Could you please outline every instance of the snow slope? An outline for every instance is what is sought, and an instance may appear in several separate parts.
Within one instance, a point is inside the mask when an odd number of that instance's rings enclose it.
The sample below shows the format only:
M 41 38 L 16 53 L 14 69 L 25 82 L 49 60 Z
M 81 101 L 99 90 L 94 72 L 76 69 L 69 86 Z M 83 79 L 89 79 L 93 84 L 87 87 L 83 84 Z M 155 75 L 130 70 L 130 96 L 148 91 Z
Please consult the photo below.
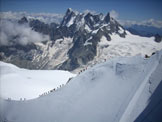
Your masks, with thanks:
M 145 108 L 149 103 L 149 98 L 154 92 L 157 87 L 162 80 L 161 71 L 162 73 L 162 50 L 154 55 L 147 59 L 143 58 L 139 55 L 133 57 L 125 58 L 122 57 L 118 58 L 112 59 L 104 63 L 99 64 L 87 70 L 71 80 L 69 83 L 62 88 L 45 96 L 33 100 L 16 102 L 12 101 L 6 101 L 0 98 L 1 106 L 1 114 L 0 116 L 2 120 L 17 122 L 79 122 L 133 122 L 136 118 Z
M 67 84 L 66 83 L 70 77 L 74 77 L 76 75 L 67 71 L 53 70 L 28 70 L 19 68 L 11 64 L 0 62 L 0 77 L 1 93 L 1 97 L 6 99 L 9 98 L 16 100 L 20 100 L 20 98 L 32 99 L 37 97 L 45 92 L 49 92 L 48 91 L 58 87 L 63 84 Z

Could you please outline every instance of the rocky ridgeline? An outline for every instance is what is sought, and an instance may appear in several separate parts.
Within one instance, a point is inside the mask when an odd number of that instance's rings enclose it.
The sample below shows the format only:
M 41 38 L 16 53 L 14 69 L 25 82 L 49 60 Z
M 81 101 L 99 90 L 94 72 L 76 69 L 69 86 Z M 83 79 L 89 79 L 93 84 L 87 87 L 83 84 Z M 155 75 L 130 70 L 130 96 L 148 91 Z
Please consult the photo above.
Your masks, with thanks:
M 60 24 L 53 23 L 47 24 L 38 20 L 33 19 L 29 19 L 25 17 L 18 21 L 19 24 L 26 24 L 30 26 L 34 31 L 47 35 L 49 35 L 50 39 L 40 43 L 39 44 L 33 43 L 26 45 L 15 44 L 11 46 L 0 46 L 0 60 L 11 63 L 23 68 L 34 69 L 59 69 L 64 70 L 73 71 L 81 67 L 87 67 L 88 63 L 94 60 L 94 58 L 97 54 L 97 46 L 103 36 L 109 41 L 111 41 L 111 37 L 110 35 L 114 33 L 119 35 L 121 38 L 125 38 L 126 34 L 125 30 L 116 20 L 111 17 L 108 12 L 105 17 L 101 12 L 100 14 L 84 13 L 80 13 L 69 8 L 66 12 L 64 17 Z M 71 39 L 68 44 L 66 38 L 70 38 Z M 57 44 L 56 44 L 58 40 L 63 40 L 59 42 L 59 48 Z M 70 47 L 67 49 L 65 48 Z

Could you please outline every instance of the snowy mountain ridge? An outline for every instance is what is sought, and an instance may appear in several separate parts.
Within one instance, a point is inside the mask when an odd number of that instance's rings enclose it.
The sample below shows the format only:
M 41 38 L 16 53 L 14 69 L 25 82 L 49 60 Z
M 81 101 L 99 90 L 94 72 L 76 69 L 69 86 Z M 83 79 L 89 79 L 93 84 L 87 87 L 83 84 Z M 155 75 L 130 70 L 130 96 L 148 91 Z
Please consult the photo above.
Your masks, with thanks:
M 74 78 L 70 80 L 71 81 L 60 90 L 49 94 L 43 97 L 38 98 L 33 100 L 21 102 L 5 101 L 1 98 L 1 104 L 0 110 L 2 114 L 0 116 L 3 121 L 24 122 L 43 122 L 47 121 L 68 122 L 101 122 L 99 121 L 106 122 L 108 121 L 113 122 L 143 122 L 153 121 L 160 122 L 162 119 L 160 114 L 162 109 L 162 105 L 160 101 L 162 98 L 161 89 L 162 77 L 161 73 L 162 71 L 162 51 L 157 52 L 149 58 L 144 58 L 139 55 L 132 57 L 123 57 L 115 58 L 100 64 L 88 69 Z

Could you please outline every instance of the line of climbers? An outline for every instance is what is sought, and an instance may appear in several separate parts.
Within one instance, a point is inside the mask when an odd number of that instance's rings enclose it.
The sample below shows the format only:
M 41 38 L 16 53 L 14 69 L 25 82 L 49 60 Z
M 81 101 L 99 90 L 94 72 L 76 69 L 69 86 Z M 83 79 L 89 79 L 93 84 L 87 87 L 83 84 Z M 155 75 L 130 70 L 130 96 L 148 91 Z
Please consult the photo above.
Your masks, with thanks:
M 104 59 L 104 60 L 100 62 L 96 62 L 89 67 L 91 67 L 95 66 L 97 64 L 102 63 L 107 61 L 107 59 Z M 89 68 L 87 67 L 83 69 L 78 72 L 78 74 L 79 74 L 87 70 Z
M 64 86 L 64 84 L 60 85 L 60 87 L 55 88 L 51 90 L 40 95 L 39 96 L 39 97 L 44 96 L 50 93 L 55 91 L 60 88 Z M 87 68 L 80 70 L 78 74 L 79 74 L 87 70 L 89 68 L 85 67 Z M 66 83 L 67 85 L 73 77 L 71 77 L 71 79 L 70 77 Z M 145 55 L 145 58 L 149 58 L 151 57 L 146 54 Z M 20 100 L 21 101 L 25 101 L 26 99 L 27 98 L 22 99 L 21 97 Z M 90 66 L 91 67 L 92 67 L 96 64 L 98 63 L 96 63 Z M 11 98 L 6 99 L 9 101 L 11 101 Z M 151 56 L 155 54 L 155 53 L 154 51 L 151 55 Z M 106 59 L 104 59 L 104 62 L 106 62 Z M 101 62 L 100 61 L 100 63 L 101 63 Z
M 51 90 L 40 95 L 38 96 L 41 97 L 47 95 L 50 93 L 55 91 L 64 86 L 64 84 L 63 84 L 58 87 Z
M 58 87 L 51 90 L 40 95 L 38 96 L 40 97 L 44 96 L 59 89 L 63 87 L 65 85 L 63 84 Z M 71 79 L 70 77 L 66 83 L 67 85 L 73 77 L 71 77 Z
M 40 95 L 38 96 L 41 97 L 47 95 L 50 93 L 55 91 L 64 86 L 64 84 L 63 84 L 58 87 L 51 90 Z M 87 70 L 89 68 L 87 67 L 85 69 L 79 70 L 81 71 L 77 74 L 79 74 Z M 67 84 L 70 82 L 73 77 L 71 77 L 71 79 L 70 77 L 66 83 Z M 27 98 L 22 99 L 21 97 L 20 100 L 21 101 L 25 101 L 26 99 Z M 11 101 L 11 98 L 6 99 L 9 101 Z M 97 64 L 97 62 L 91 66 L 92 67 L 96 64 Z M 104 62 L 106 62 L 106 59 L 104 59 Z M 100 61 L 100 63 L 101 63 L 101 62 Z
M 20 98 L 20 101 L 26 101 L 26 98 Z M 13 99 L 9 98 L 8 97 L 7 101 L 11 101 Z
M 59 89 L 60 88 L 61 88 L 65 85 L 63 84 L 58 87 L 51 90 L 40 95 L 38 96 L 40 97 L 44 96 Z M 71 79 L 70 77 L 66 83 L 67 85 L 73 77 L 71 77 Z M 26 101 L 26 98 L 22 99 L 21 97 L 19 101 Z M 8 98 L 7 101 L 11 101 L 11 98 Z
M 104 59 L 104 60 L 100 62 L 96 62 L 89 67 L 91 67 L 95 66 L 97 64 L 102 63 L 107 61 L 107 59 Z M 83 69 L 78 72 L 78 74 L 80 74 L 88 69 L 88 67 L 87 67 Z M 154 55 L 156 53 L 154 52 L 149 56 L 146 54 L 145 53 L 145 58 L 150 58 L 150 56 Z
M 107 61 L 107 59 L 104 59 L 104 60 L 100 62 L 96 62 L 89 67 L 91 67 L 95 66 L 97 64 L 102 63 Z M 87 67 L 83 69 L 78 72 L 78 74 L 79 74 L 87 70 L 89 68 Z M 154 52 L 149 56 L 146 54 L 145 53 L 145 58 L 150 58 L 150 56 L 154 55 L 156 53 Z

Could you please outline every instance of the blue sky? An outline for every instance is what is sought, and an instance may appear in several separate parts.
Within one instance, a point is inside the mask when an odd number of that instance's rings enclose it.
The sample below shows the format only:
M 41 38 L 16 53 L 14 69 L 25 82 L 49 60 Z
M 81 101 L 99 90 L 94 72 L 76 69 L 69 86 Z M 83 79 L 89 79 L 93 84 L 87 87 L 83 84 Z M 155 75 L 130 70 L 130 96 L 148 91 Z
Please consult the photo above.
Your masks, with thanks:
M 65 13 L 65 12 L 67 8 L 71 8 L 75 10 L 82 11 L 87 9 L 92 10 L 106 14 L 108 12 L 112 10 L 114 10 L 118 12 L 120 16 L 119 18 L 121 19 L 130 20 L 135 20 L 137 21 L 144 20 L 152 18 L 156 20 L 162 20 L 162 0 L 0 0 L 0 5 L 1 11 L 9 11 L 18 12 L 23 11 L 35 13 L 47 12 L 50 13 Z

